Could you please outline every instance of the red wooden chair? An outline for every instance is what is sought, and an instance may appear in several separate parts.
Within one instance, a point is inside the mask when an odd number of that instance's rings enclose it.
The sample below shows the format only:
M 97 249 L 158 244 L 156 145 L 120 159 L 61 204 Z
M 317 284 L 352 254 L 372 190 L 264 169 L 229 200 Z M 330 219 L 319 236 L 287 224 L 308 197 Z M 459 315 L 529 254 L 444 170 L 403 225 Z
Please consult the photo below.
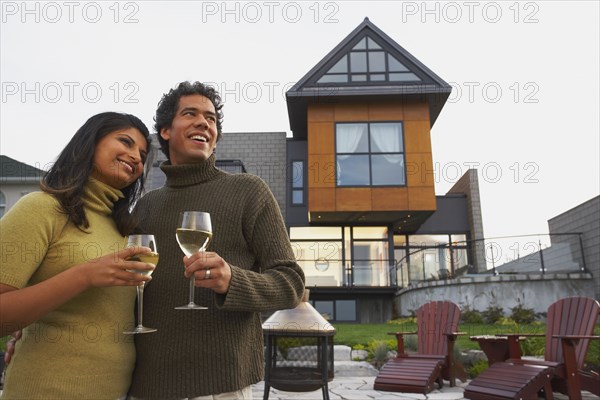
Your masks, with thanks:
M 454 343 L 459 334 L 457 330 L 460 317 L 460 308 L 454 303 L 447 301 L 435 301 L 423 305 L 417 311 L 417 332 L 400 332 L 390 333 L 397 337 L 397 357 L 389 360 L 381 369 L 374 383 L 374 390 L 421 393 L 425 394 L 433 390 L 436 381 L 441 389 L 443 383 L 442 379 L 449 380 L 450 386 L 454 386 L 456 377 L 466 382 L 467 375 L 462 365 L 456 362 L 453 357 Z M 416 334 L 418 347 L 417 354 L 407 354 L 404 350 L 404 337 L 408 334 Z
M 507 336 L 509 343 L 509 360 L 495 363 L 468 384 L 463 397 L 474 400 L 523 399 L 533 398 L 537 399 L 538 393 L 543 390 L 547 399 L 552 399 L 552 390 L 567 394 L 571 400 L 581 400 L 581 389 L 588 390 L 600 396 L 600 380 L 597 374 L 583 371 L 583 366 L 589 345 L 589 341 L 600 337 L 592 335 L 600 310 L 600 303 L 593 299 L 582 297 L 572 297 L 556 301 L 548 309 L 546 335 L 521 334 L 501 335 Z M 519 339 L 528 336 L 545 336 L 545 360 L 522 360 Z

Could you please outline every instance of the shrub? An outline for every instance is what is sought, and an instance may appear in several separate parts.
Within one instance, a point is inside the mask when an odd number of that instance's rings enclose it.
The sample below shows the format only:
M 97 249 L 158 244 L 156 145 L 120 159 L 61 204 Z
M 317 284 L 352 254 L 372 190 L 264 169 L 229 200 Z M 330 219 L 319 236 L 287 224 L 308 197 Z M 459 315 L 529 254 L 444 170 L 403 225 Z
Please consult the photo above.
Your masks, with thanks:
M 502 307 L 496 306 L 489 306 L 482 314 L 484 322 L 484 323 L 489 324 L 493 324 L 495 323 L 503 317 L 504 317 L 504 313 Z
M 408 352 L 416 352 L 418 348 L 418 342 L 417 335 L 405 335 L 404 338 L 404 343 L 405 351 Z
M 308 345 L 315 345 L 315 341 L 314 338 L 298 338 L 291 337 L 287 338 L 282 338 L 277 340 L 277 346 L 283 356 L 287 358 L 287 353 L 290 348 L 298 347 Z
M 514 327 L 512 328 L 518 329 L 517 323 L 512 319 L 511 318 L 501 317 L 501 318 L 497 320 L 494 324 L 496 325 L 507 326 Z
M 372 364 L 378 369 L 387 361 L 388 357 L 388 351 L 389 351 L 388 347 L 389 343 L 385 341 L 376 340 L 369 342 L 368 349 Z
M 479 360 L 469 368 L 468 368 L 467 372 L 469 376 L 470 380 L 476 377 L 488 368 L 488 362 L 484 360 Z
M 482 324 L 483 322 L 483 318 L 482 313 L 476 310 L 471 310 L 470 306 L 465 306 L 464 310 L 461 313 L 461 323 L 472 324 Z
M 416 324 L 416 317 L 414 316 L 412 317 L 406 317 L 390 320 L 387 322 L 388 324 L 401 325 L 411 325 Z
M 586 368 L 598 372 L 600 369 L 600 340 L 591 340 L 590 345 L 586 359 Z
M 534 322 L 537 316 L 534 309 L 529 308 L 525 308 L 521 303 L 516 306 L 511 308 L 511 313 L 510 317 L 518 324 L 529 324 Z
M 523 355 L 532 356 L 544 356 L 545 350 L 545 337 L 528 337 L 526 340 L 520 341 L 522 351 Z

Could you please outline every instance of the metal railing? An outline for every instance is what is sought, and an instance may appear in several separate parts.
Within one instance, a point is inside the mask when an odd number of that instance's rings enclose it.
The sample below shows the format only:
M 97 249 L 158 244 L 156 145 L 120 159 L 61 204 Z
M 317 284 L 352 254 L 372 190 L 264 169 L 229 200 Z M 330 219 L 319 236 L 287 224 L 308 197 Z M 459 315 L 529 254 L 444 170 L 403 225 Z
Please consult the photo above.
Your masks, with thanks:
M 326 258 L 298 260 L 305 272 L 307 287 L 407 287 L 420 282 L 453 279 L 461 276 L 517 274 L 575 273 L 587 272 L 580 232 L 571 234 L 542 234 L 500 237 L 470 240 L 435 245 L 434 243 L 424 244 L 415 243 L 395 248 L 396 260 L 377 259 L 369 260 L 343 260 L 341 247 L 329 252 Z
M 396 282 L 398 287 L 403 287 L 425 281 L 451 279 L 462 276 L 488 274 L 494 275 L 511 274 L 579 273 L 587 271 L 580 232 L 570 234 L 542 234 L 488 238 L 471 240 L 416 249 L 409 248 L 407 255 L 395 262 Z M 455 257 L 456 249 L 466 247 L 468 257 Z

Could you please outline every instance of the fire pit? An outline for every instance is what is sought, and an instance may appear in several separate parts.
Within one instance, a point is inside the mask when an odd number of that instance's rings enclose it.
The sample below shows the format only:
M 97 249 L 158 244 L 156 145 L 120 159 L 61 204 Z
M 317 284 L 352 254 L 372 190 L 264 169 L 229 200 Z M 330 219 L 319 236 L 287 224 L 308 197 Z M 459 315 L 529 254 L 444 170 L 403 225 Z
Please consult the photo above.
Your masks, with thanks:
M 266 352 L 265 388 L 263 400 L 268 400 L 270 387 L 284 391 L 301 392 L 313 391 L 321 388 L 325 400 L 329 400 L 328 383 L 333 380 L 334 372 L 333 362 L 334 358 L 333 345 L 333 337 L 336 331 L 308 302 L 308 289 L 302 301 L 295 309 L 277 311 L 263 323 L 263 331 L 265 336 Z

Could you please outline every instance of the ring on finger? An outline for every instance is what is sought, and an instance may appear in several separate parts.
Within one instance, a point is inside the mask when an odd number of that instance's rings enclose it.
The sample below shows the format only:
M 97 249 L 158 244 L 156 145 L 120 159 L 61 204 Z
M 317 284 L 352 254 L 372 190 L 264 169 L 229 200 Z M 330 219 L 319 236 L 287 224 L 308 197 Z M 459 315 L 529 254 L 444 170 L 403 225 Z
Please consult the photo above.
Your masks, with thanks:
M 209 269 L 207 269 L 205 275 L 204 279 L 208 280 L 209 278 L 210 280 L 211 274 L 211 270 Z

